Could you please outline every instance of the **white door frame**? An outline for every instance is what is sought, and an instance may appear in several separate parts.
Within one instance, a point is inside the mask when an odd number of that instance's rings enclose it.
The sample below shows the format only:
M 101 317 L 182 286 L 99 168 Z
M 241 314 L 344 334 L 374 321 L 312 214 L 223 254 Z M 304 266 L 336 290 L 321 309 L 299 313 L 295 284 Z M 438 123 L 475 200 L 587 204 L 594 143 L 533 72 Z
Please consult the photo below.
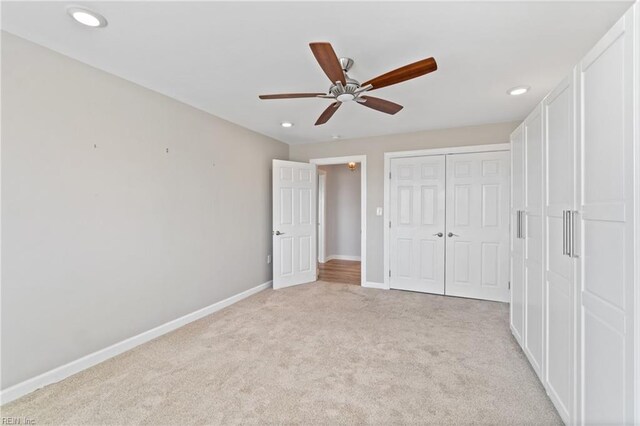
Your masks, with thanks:
M 327 177 L 326 171 L 318 170 L 318 224 L 317 231 L 318 251 L 317 255 L 319 263 L 326 263 L 326 175 Z
M 390 194 L 390 181 L 391 159 L 396 158 L 441 155 L 467 153 L 489 152 L 502 151 L 510 151 L 510 143 L 498 143 L 496 144 L 478 145 L 417 150 L 406 151 L 388 152 L 384 152 L 384 203 L 383 216 L 384 220 L 383 224 L 384 234 L 383 240 L 384 260 L 384 288 L 390 289 L 390 279 L 389 275 L 390 265 L 390 252 L 389 248 L 390 238 L 390 232 L 388 224 L 390 220 L 389 210 Z
M 366 286 L 366 244 L 367 240 L 366 235 L 366 229 L 367 193 L 366 189 L 367 187 L 367 178 L 366 155 L 351 155 L 349 156 L 322 158 L 312 159 L 308 161 L 312 164 L 321 165 L 327 165 L 346 164 L 350 162 L 360 163 L 361 183 L 361 251 L 360 255 L 361 259 L 361 286 Z

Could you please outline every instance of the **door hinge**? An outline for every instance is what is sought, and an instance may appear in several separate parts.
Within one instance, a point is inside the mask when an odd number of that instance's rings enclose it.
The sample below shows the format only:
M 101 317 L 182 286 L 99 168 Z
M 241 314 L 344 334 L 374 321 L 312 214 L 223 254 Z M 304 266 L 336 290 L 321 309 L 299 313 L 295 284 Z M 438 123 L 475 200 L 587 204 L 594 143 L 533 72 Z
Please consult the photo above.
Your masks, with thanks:
M 508 288 L 510 291 L 511 287 L 511 283 L 509 280 L 508 284 Z
M 391 172 L 389 172 L 389 179 L 391 179 Z
M 391 277 L 391 270 L 389 270 L 389 277 Z
M 391 228 L 391 221 L 389 221 L 389 228 Z

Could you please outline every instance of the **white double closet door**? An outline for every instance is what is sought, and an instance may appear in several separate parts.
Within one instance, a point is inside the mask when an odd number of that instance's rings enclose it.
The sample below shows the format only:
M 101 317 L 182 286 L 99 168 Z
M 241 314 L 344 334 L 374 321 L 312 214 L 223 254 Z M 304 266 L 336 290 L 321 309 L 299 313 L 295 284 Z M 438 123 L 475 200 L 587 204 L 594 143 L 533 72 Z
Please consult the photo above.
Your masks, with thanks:
M 391 159 L 390 204 L 390 288 L 397 289 L 508 302 L 509 295 L 509 151 L 488 152 L 409 157 Z

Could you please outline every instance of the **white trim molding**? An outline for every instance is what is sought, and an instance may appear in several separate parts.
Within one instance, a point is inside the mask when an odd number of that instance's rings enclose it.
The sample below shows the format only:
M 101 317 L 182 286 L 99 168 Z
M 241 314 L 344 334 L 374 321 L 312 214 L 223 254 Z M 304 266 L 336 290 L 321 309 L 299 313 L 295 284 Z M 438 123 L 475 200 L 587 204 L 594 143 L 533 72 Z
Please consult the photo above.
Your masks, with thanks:
M 371 282 L 367 282 L 362 285 L 363 287 L 376 289 L 389 290 L 389 288 L 385 283 Z
M 340 255 L 330 255 L 326 257 L 326 261 L 335 260 L 359 261 L 361 261 L 361 256 Z
M 318 180 L 318 205 L 317 203 L 318 212 L 317 219 L 318 217 L 317 235 L 318 247 L 318 251 L 317 255 L 319 263 L 324 263 L 327 261 L 326 254 L 326 178 L 327 176 L 326 171 L 321 170 L 317 170 Z
M 58 382 L 73 375 L 161 336 L 218 311 L 239 301 L 271 287 L 273 281 L 268 281 L 245 291 L 168 322 L 132 337 L 119 342 L 32 378 L 0 391 L 0 404 L 6 404 L 45 386 Z
M 367 258 L 366 254 L 367 236 L 367 178 L 367 155 L 351 155 L 349 156 L 322 158 L 311 159 L 308 161 L 312 164 L 321 165 L 327 165 L 346 164 L 350 162 L 360 163 L 361 173 L 361 252 L 360 256 L 361 260 L 361 286 L 366 286 L 366 264 Z
M 510 151 L 510 143 L 495 143 L 497 144 L 476 145 L 418 150 L 390 152 L 384 152 L 384 201 L 383 217 L 384 221 L 383 242 L 383 254 L 384 282 L 385 288 L 390 288 L 390 279 L 389 275 L 390 263 L 389 253 L 390 231 L 388 225 L 390 218 L 389 211 L 390 181 L 389 176 L 391 159 L 396 158 L 427 156 L 487 152 L 506 151 Z
M 633 109 L 634 125 L 635 163 L 634 167 L 635 173 L 635 190 L 634 194 L 635 198 L 634 202 L 635 220 L 634 226 L 635 232 L 635 242 L 634 246 L 635 254 L 634 270 L 635 278 L 635 303 L 633 308 L 635 317 L 635 330 L 634 342 L 635 360 L 634 364 L 635 374 L 635 423 L 640 425 L 640 262 L 637 260 L 640 256 L 640 120 L 638 117 L 640 110 L 640 2 L 636 2 L 632 7 L 635 8 L 633 17 L 634 21 L 635 40 L 634 45 L 635 50 L 634 55 L 634 70 Z

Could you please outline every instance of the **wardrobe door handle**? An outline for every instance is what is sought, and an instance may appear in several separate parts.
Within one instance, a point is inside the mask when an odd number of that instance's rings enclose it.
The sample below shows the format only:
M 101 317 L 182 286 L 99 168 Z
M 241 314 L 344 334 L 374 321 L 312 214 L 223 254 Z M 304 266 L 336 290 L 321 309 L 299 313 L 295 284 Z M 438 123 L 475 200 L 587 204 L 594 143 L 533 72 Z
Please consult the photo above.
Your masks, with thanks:
M 569 240 L 568 255 L 573 258 L 577 257 L 575 251 L 575 215 L 578 213 L 575 211 L 568 211 L 569 220 L 568 221 L 569 227 L 568 232 L 569 236 Z
M 573 233 L 572 229 L 573 227 L 572 212 L 571 210 L 567 210 L 567 255 L 572 258 L 573 252 L 573 243 L 572 241 L 573 237 Z
M 568 210 L 567 213 L 567 253 L 569 257 L 572 257 L 572 252 L 573 248 L 572 239 L 573 238 L 572 233 L 572 211 Z
M 571 210 L 567 210 L 567 256 L 571 257 Z
M 562 255 L 568 255 L 567 244 L 567 231 L 568 233 L 567 226 L 567 210 L 563 210 L 562 213 Z

